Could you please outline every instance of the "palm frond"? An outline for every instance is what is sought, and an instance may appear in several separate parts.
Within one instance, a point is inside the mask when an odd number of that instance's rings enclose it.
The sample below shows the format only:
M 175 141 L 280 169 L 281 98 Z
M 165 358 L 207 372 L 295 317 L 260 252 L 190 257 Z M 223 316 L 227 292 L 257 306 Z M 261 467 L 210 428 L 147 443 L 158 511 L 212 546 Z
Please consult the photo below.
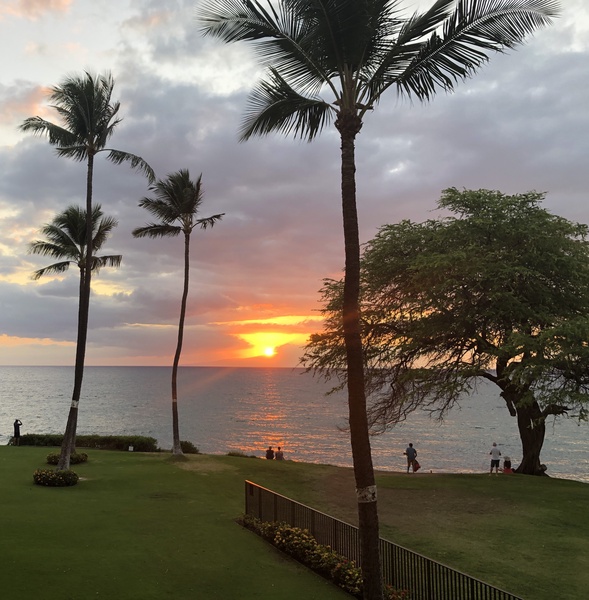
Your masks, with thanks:
M 79 252 L 75 245 L 64 246 L 57 243 L 44 241 L 45 240 L 35 240 L 29 244 L 28 251 L 29 253 L 43 256 L 49 256 L 53 258 L 63 258 L 68 257 L 77 260 Z
M 92 270 L 98 273 L 102 267 L 106 267 L 105 266 L 117 268 L 121 265 L 122 259 L 122 255 L 106 255 L 108 256 L 93 257 L 93 261 Z
M 18 129 L 24 132 L 31 132 L 36 135 L 47 135 L 50 144 L 60 147 L 74 146 L 78 140 L 76 136 L 70 131 L 60 126 L 54 124 L 38 116 L 25 119 Z
M 217 37 L 228 43 L 239 41 L 246 41 L 252 43 L 256 56 L 262 65 L 275 68 L 281 72 L 284 78 L 307 93 L 318 93 L 323 84 L 328 84 L 333 71 L 326 71 L 319 57 L 326 54 L 315 52 L 318 41 L 315 24 L 297 11 L 292 2 L 282 2 L 276 7 L 270 1 L 263 4 L 254 0 L 213 0 L 197 10 L 197 17 L 202 24 L 203 34 Z
M 454 11 L 444 23 L 442 35 L 435 31 L 428 40 L 422 43 L 420 51 L 401 74 L 390 72 L 388 84 L 396 83 L 400 92 L 425 100 L 429 99 L 439 89 L 452 90 L 457 82 L 470 76 L 487 61 L 489 51 L 502 52 L 523 43 L 525 37 L 541 27 L 548 25 L 558 13 L 558 2 L 554 0 L 461 0 Z
M 207 229 L 209 227 L 213 227 L 215 223 L 221 220 L 225 213 L 221 213 L 206 218 L 198 219 L 195 224 L 196 225 L 203 229 Z
M 210 0 L 196 10 L 196 16 L 201 25 L 200 29 L 203 34 L 219 38 L 228 43 L 240 41 L 255 41 L 263 38 L 276 37 L 280 35 L 279 17 L 273 5 L 269 2 L 267 10 L 260 2 L 254 0 Z
M 148 179 L 150 183 L 155 181 L 155 173 L 149 164 L 142 158 L 136 155 L 126 152 L 113 149 L 105 149 L 103 150 L 109 152 L 107 159 L 115 164 L 121 164 L 126 162 L 130 163 L 131 168 L 138 170 L 144 174 Z
M 132 235 L 137 238 L 148 237 L 154 238 L 165 237 L 174 237 L 183 232 L 182 227 L 159 223 L 151 223 L 145 226 L 136 228 L 132 231 Z
M 65 262 L 56 263 L 43 268 L 36 271 L 32 273 L 31 277 L 33 280 L 37 280 L 46 275 L 56 274 L 60 274 L 66 272 L 69 268 L 70 264 L 77 264 L 73 261 L 63 261 Z
M 276 131 L 312 141 L 315 137 L 331 119 L 335 113 L 335 109 L 320 98 L 308 98 L 296 92 L 275 69 L 270 69 L 268 79 L 260 82 L 252 92 L 248 100 L 248 106 L 243 124 L 240 130 L 240 139 L 246 140 L 255 135 L 264 135 Z

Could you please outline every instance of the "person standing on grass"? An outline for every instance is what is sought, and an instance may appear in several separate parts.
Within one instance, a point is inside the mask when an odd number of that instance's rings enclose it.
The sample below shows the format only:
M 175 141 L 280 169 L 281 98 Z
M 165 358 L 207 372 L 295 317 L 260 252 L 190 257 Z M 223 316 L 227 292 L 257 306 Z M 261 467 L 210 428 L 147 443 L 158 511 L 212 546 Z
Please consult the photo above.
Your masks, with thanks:
M 411 467 L 413 472 L 415 472 L 415 462 L 417 455 L 417 453 L 413 446 L 410 442 L 404 453 L 407 458 L 407 473 L 409 473 Z
M 13 441 L 13 445 L 19 446 L 20 444 L 20 436 L 21 438 L 20 429 L 21 425 L 22 427 L 22 422 L 18 419 L 17 418 L 14 422 L 14 430 Z
M 491 459 L 490 474 L 492 474 L 494 467 L 497 475 L 499 471 L 499 465 L 500 461 L 501 453 L 495 442 L 493 442 L 492 448 L 489 454 L 491 455 Z

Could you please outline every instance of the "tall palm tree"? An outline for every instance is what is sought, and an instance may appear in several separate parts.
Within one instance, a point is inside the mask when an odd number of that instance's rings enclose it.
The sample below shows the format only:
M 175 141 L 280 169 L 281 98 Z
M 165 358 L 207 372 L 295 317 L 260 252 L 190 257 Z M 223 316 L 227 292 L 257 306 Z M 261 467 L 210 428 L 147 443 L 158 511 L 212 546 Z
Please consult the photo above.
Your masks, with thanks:
M 183 342 L 184 326 L 189 285 L 190 261 L 190 237 L 194 229 L 198 227 L 205 229 L 212 226 L 221 219 L 224 213 L 205 218 L 197 218 L 203 196 L 201 184 L 202 174 L 196 181 L 192 181 L 188 170 L 181 170 L 167 176 L 166 180 L 159 180 L 149 188 L 155 194 L 154 198 L 144 197 L 138 205 L 145 209 L 158 219 L 159 223 L 151 223 L 133 230 L 133 237 L 149 237 L 154 238 L 184 235 L 184 279 L 179 321 L 177 342 L 172 369 L 172 407 L 173 453 L 176 457 L 183 456 L 180 441 L 177 394 L 177 375 Z
M 359 324 L 360 255 L 355 180 L 355 141 L 367 113 L 375 108 L 384 93 L 393 86 L 399 94 L 425 101 L 432 98 L 438 90 L 452 91 L 457 83 L 473 74 L 488 58 L 488 53 L 514 47 L 537 28 L 548 24 L 557 13 L 558 1 L 551 0 L 437 0 L 429 10 L 402 19 L 400 0 L 205 0 L 198 12 L 203 32 L 227 42 L 245 41 L 253 44 L 268 73 L 252 91 L 241 132 L 242 140 L 276 131 L 311 141 L 332 120 L 341 139 L 341 194 L 344 226 L 345 266 L 344 298 L 342 314 L 346 353 L 350 435 L 357 492 L 365 599 L 380 599 L 382 595 L 378 547 L 378 522 L 376 494 L 366 413 L 363 358 Z
M 81 76 L 68 76 L 60 85 L 52 88 L 49 98 L 62 123 L 56 124 L 37 116 L 26 119 L 20 126 L 21 130 L 47 136 L 51 145 L 56 147 L 58 156 L 68 157 L 80 162 L 85 161 L 87 166 L 86 189 L 86 262 L 83 266 L 83 285 L 80 298 L 74 380 L 72 399 L 57 469 L 69 469 L 70 455 L 74 447 L 85 359 L 91 287 L 91 270 L 86 265 L 93 262 L 92 231 L 92 206 L 94 163 L 97 153 L 107 152 L 107 160 L 116 164 L 128 162 L 131 167 L 144 173 L 151 182 L 155 179 L 153 170 L 141 157 L 122 151 L 105 147 L 121 120 L 118 114 L 120 103 L 111 101 L 115 79 L 109 74 L 96 76 L 86 72 Z

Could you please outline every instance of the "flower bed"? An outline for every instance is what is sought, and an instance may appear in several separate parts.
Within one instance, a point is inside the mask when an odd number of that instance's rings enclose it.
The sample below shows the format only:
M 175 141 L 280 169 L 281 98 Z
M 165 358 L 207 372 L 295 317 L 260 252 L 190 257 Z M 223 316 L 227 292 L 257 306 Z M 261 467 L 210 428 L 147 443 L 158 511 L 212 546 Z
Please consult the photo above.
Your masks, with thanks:
M 319 544 L 308 530 L 295 527 L 285 523 L 265 522 L 245 514 L 241 521 L 244 526 L 253 531 L 274 545 L 282 551 L 331 581 L 349 593 L 358 598 L 362 598 L 362 573 L 355 563 L 331 549 L 331 547 Z M 396 590 L 386 585 L 384 600 L 410 600 L 409 590 Z
M 37 469 L 33 475 L 34 484 L 39 485 L 53 487 L 64 487 L 76 485 L 79 479 L 78 475 L 73 470 L 62 470 L 58 471 L 49 469 Z

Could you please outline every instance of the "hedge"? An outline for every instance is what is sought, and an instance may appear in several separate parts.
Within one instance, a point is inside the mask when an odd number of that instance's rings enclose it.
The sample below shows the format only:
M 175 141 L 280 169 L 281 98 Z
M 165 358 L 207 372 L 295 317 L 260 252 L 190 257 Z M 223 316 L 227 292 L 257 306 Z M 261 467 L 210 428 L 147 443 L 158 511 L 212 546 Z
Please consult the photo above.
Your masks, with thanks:
M 127 451 L 131 445 L 136 452 L 157 452 L 161 451 L 157 445 L 157 441 L 154 437 L 138 436 L 113 436 L 91 435 L 76 435 L 76 447 L 92 448 Z M 32 446 L 55 447 L 60 447 L 63 439 L 63 434 L 27 434 L 20 437 L 20 445 Z

